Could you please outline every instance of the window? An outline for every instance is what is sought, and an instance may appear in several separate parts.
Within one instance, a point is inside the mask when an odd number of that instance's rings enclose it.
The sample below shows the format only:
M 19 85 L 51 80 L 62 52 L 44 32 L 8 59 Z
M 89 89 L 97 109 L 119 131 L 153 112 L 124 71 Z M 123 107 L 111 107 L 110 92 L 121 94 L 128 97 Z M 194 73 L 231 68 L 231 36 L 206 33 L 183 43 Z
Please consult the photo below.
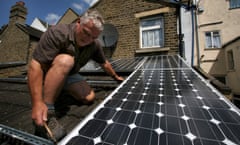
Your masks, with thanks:
M 205 33 L 206 43 L 206 48 L 220 48 L 221 46 L 220 35 L 218 31 L 213 31 L 215 32 L 207 32 Z
M 230 8 L 240 8 L 240 0 L 230 0 Z
M 163 18 L 162 16 L 158 16 L 156 17 L 149 18 L 145 19 L 142 19 L 140 23 L 140 36 L 141 48 L 148 48 L 159 47 L 163 47 L 164 45 L 164 39 L 163 22 Z
M 234 51 L 231 50 L 227 51 L 228 67 L 229 70 L 233 70 L 234 68 L 234 63 L 233 52 Z

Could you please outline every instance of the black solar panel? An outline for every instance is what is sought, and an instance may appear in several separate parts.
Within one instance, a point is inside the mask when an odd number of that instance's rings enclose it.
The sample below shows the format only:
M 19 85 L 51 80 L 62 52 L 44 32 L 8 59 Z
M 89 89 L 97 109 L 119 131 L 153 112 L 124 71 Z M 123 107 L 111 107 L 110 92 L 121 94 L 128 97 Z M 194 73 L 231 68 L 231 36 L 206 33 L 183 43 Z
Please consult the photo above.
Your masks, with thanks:
M 209 84 L 198 74 L 186 64 L 180 57 L 173 55 L 165 55 L 163 56 L 155 56 L 145 57 L 143 63 L 110 95 L 84 120 L 79 125 L 75 127 L 73 131 L 60 142 L 59 145 L 67 144 L 71 145 L 160 145 L 236 145 L 240 144 L 240 114 L 238 109 L 233 105 L 213 87 Z
M 116 72 L 132 72 L 137 68 L 141 61 L 143 61 L 144 58 L 142 57 L 138 57 L 134 58 L 129 58 L 113 60 L 109 60 L 113 68 Z M 96 63 L 92 61 L 89 61 L 80 71 L 80 73 L 85 73 L 85 72 L 89 74 L 90 73 L 92 72 L 95 73 L 103 72 L 102 68 Z

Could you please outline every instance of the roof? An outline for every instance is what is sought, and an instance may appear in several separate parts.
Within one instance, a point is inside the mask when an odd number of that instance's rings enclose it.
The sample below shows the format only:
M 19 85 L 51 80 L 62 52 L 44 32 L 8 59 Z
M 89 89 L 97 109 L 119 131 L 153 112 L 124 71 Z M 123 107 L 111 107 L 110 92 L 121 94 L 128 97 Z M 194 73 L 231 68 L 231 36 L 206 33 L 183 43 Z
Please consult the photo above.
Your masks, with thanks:
M 57 24 L 63 23 L 67 23 L 65 22 L 70 23 L 71 23 L 75 21 L 77 17 L 78 19 L 79 15 L 79 14 L 72 9 L 70 8 L 68 8 L 61 18 L 58 20 Z
M 50 26 L 52 25 L 50 25 L 46 22 L 38 18 L 37 18 L 41 23 L 43 25 L 47 28 Z
M 188 141 L 198 141 L 203 142 L 210 139 L 214 143 L 224 143 L 222 138 L 213 138 L 212 134 L 223 133 L 221 136 L 228 136 L 230 132 L 233 137 L 229 138 L 229 142 L 239 144 L 239 130 L 235 129 L 240 127 L 240 123 L 233 120 L 239 120 L 240 115 L 238 109 L 227 100 L 195 71 L 186 64 L 183 59 L 173 55 L 162 55 L 160 56 L 149 56 L 140 61 L 140 65 L 136 68 L 134 66 L 134 72 L 129 75 L 115 90 L 102 87 L 95 88 L 96 100 L 93 104 L 87 105 L 79 104 L 70 96 L 62 94 L 59 96 L 55 106 L 58 111 L 59 116 L 62 116 L 59 121 L 67 129 L 68 135 L 57 144 L 77 144 L 81 141 L 85 141 L 94 144 L 103 141 L 107 144 L 121 144 L 125 143 L 132 144 L 147 144 L 146 142 L 153 144 L 159 144 L 159 139 L 160 135 L 169 136 L 168 141 L 176 137 L 180 144 L 186 144 L 182 138 L 191 139 Z M 26 83 L 10 83 L 0 81 L 0 111 L 1 115 L 0 122 L 0 129 L 2 124 L 24 131 L 33 132 L 33 127 L 30 116 L 31 112 L 31 107 L 30 98 Z M 193 133 L 194 138 L 188 138 L 189 133 Z M 208 126 L 210 122 L 210 127 L 202 128 L 202 125 Z M 166 143 L 165 140 L 161 140 L 162 144 Z M 201 134 L 209 131 L 210 134 Z M 159 123 L 161 119 L 165 124 Z M 117 64 L 122 67 L 122 62 Z M 186 125 L 190 127 L 186 131 Z M 212 116 L 207 117 L 205 113 Z M 147 137 L 142 140 L 142 136 Z M 124 64 L 129 63 L 126 60 Z M 180 126 L 176 125 L 181 122 Z M 133 143 L 134 139 L 137 143 Z M 234 126 L 229 125 L 234 124 Z
M 239 40 L 240 38 L 240 36 L 237 37 L 231 40 L 222 46 L 224 48 L 233 43 Z
M 0 115 L 1 113 L 0 122 L 0 129 L 2 124 L 16 130 L 21 131 L 27 134 L 34 134 L 34 128 L 31 117 L 31 98 L 29 94 L 28 88 L 26 83 L 23 83 L 0 81 L 0 93 L 1 91 L 0 100 Z M 59 121 L 66 129 L 68 133 L 90 112 L 105 98 L 108 93 L 109 95 L 112 89 L 106 89 L 97 87 L 99 88 L 95 90 L 96 99 L 94 103 L 89 105 L 77 104 L 75 100 L 69 96 L 62 96 L 58 98 L 57 104 L 57 108 L 59 116 L 62 116 Z M 0 139 L 0 144 L 2 143 Z M 14 144 L 14 142 L 11 143 Z M 1 131 L 0 134 L 1 136 Z
M 37 29 L 42 31 L 45 32 L 48 28 L 52 26 L 53 25 L 51 25 L 44 21 L 36 17 L 33 21 L 30 26 Z
M 24 24 L 16 23 L 17 28 L 18 27 L 25 32 L 31 36 L 35 37 L 36 38 L 40 38 L 43 33 L 43 32 L 39 30 L 34 28 L 27 24 Z
M 4 25 L 0 28 L 0 36 L 2 34 L 7 27 L 9 25 L 6 24 Z

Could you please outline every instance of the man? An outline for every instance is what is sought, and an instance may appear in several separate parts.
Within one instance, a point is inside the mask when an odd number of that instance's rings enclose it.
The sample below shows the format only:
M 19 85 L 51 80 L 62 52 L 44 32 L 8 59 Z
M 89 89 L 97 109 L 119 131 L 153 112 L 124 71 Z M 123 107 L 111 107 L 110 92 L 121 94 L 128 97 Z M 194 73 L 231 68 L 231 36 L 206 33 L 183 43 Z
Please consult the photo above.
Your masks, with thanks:
M 33 53 L 33 57 L 30 63 L 28 71 L 28 83 L 32 99 L 32 118 L 37 126 L 44 126 L 48 119 L 49 113 L 50 112 L 54 111 L 54 102 L 62 90 L 66 91 L 75 98 L 75 99 L 84 103 L 92 102 L 95 97 L 94 91 L 90 87 L 81 75 L 78 74 L 79 69 L 91 59 L 99 63 L 104 70 L 117 81 L 123 81 L 123 78 L 117 75 L 110 63 L 106 59 L 97 38 L 103 29 L 103 19 L 97 11 L 88 11 L 78 19 L 76 23 L 68 24 L 62 24 L 50 27 L 42 36 L 36 48 Z

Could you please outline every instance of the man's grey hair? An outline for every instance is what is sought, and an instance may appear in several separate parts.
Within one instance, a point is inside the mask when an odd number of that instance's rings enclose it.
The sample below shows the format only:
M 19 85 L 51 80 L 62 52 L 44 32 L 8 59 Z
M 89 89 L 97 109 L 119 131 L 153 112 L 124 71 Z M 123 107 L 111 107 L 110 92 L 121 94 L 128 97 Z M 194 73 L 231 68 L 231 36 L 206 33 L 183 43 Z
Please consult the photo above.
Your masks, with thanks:
M 95 27 L 101 31 L 105 28 L 103 27 L 104 21 L 102 16 L 99 12 L 95 10 L 90 10 L 92 11 L 88 11 L 83 14 L 80 18 L 80 23 L 81 25 L 84 24 L 88 23 L 91 19 Z

